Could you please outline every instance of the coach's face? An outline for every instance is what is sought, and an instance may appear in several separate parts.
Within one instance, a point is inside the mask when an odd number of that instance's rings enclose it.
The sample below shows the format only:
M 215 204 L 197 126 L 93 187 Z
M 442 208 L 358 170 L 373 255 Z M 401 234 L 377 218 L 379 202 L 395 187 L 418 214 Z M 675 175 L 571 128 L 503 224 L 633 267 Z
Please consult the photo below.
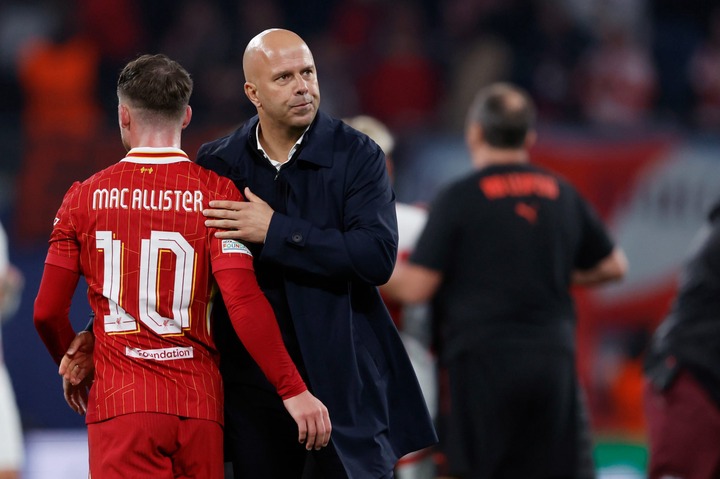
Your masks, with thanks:
M 296 130 L 303 130 L 311 124 L 318 110 L 320 99 L 319 86 L 313 57 L 308 47 L 302 39 L 294 33 L 284 30 L 273 30 L 266 33 L 247 49 L 244 61 L 246 75 L 245 92 L 252 103 L 257 107 L 262 123 L 272 123 L 274 127 Z

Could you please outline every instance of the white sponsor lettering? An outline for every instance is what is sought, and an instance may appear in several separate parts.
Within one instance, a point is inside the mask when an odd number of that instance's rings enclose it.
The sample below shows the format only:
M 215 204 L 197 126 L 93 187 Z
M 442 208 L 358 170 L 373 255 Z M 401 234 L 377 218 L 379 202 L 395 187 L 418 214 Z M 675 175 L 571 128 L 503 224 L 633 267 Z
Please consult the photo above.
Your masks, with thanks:
M 186 190 L 152 190 L 121 188 L 114 188 L 108 189 L 104 188 L 94 190 L 92 204 L 93 210 L 110 209 L 123 209 L 157 211 L 177 211 L 198 212 L 203 209 L 203 195 L 201 191 L 197 190 L 190 191 Z
M 141 359 L 146 359 L 162 361 L 193 358 L 193 347 L 179 347 L 158 349 L 144 350 L 137 348 L 126 347 L 126 356 Z

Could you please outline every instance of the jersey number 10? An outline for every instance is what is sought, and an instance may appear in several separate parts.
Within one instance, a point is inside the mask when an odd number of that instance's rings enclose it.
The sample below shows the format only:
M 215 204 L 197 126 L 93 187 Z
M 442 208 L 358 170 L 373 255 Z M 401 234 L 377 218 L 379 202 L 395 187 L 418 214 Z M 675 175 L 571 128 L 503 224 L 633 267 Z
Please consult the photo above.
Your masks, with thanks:
M 141 239 L 139 295 L 139 320 L 158 335 L 179 334 L 190 325 L 190 316 L 189 309 L 192 298 L 192 292 L 195 250 L 180 233 L 164 231 L 151 231 L 150 239 Z M 104 330 L 109 333 L 133 332 L 138 330 L 137 320 L 128 314 L 120 305 L 120 296 L 122 276 L 122 241 L 113 239 L 112 231 L 98 231 L 96 235 L 96 247 L 103 252 L 104 263 L 103 296 L 108 298 L 109 314 L 104 315 Z M 171 318 L 165 318 L 157 312 L 158 296 L 158 268 L 160 252 L 170 250 L 175 256 L 175 268 Z

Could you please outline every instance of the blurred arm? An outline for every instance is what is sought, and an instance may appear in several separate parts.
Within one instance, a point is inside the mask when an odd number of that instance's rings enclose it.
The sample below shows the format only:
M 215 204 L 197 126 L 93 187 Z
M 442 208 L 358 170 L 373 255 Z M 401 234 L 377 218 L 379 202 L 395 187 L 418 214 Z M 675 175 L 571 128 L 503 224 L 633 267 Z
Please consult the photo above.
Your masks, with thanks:
M 437 290 L 442 280 L 442 273 L 431 269 L 408 262 L 398 262 L 388 282 L 379 287 L 384 296 L 392 300 L 403 303 L 421 303 L 430 300 Z
M 616 246 L 609 255 L 600 261 L 597 265 L 592 268 L 583 270 L 574 270 L 572 274 L 572 283 L 575 285 L 590 286 L 594 286 L 622 279 L 626 275 L 628 268 L 628 261 L 622 249 Z

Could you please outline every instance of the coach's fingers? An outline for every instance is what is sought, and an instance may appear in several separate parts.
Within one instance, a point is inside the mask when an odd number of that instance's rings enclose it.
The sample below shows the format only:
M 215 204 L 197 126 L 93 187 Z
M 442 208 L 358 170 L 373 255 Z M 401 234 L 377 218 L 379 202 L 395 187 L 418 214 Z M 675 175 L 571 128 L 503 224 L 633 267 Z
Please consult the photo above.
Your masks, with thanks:
M 209 203 L 209 208 L 203 210 L 203 215 L 208 218 L 225 219 L 229 219 L 236 218 L 236 213 L 242 209 L 243 202 L 220 200 L 214 200 Z
M 321 437 L 321 441 L 320 443 L 322 447 L 326 447 L 329 444 L 331 435 L 332 427 L 329 415 L 327 408 L 325 408 L 322 415 L 322 424 L 323 432 Z

